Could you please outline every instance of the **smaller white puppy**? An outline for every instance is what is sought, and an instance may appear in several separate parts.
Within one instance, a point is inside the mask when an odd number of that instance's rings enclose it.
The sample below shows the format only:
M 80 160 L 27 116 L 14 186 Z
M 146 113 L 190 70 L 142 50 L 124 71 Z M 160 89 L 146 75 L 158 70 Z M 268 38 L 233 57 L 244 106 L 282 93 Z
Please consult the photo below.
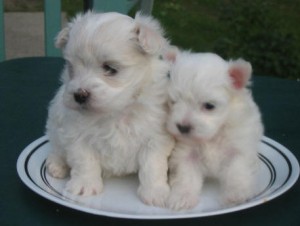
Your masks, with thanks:
M 263 128 L 259 111 L 249 91 L 246 87 L 251 76 L 252 70 L 251 64 L 241 59 L 227 62 L 217 55 L 210 53 L 196 54 L 184 52 L 169 56 L 174 62 L 170 74 L 169 96 L 170 100 L 170 112 L 167 124 L 167 130 L 176 138 L 177 143 L 170 159 L 170 178 L 171 192 L 168 202 L 169 207 L 176 210 L 191 208 L 197 205 L 205 177 L 213 177 L 219 180 L 223 199 L 228 204 L 244 202 L 254 194 L 255 176 L 258 166 L 258 151 L 260 140 L 263 134 Z
M 158 22 L 150 17 L 138 15 L 134 19 L 125 15 L 114 13 L 106 13 L 100 14 L 89 12 L 83 15 L 79 15 L 65 28 L 58 35 L 56 45 L 63 49 L 64 56 L 66 63 L 62 76 L 62 84 L 50 105 L 46 129 L 51 150 L 46 162 L 48 172 L 54 177 L 61 178 L 66 177 L 70 172 L 70 179 L 66 185 L 65 190 L 71 194 L 87 196 L 99 194 L 103 189 L 103 177 L 119 176 L 138 172 L 140 184 L 138 190 L 139 197 L 147 204 L 162 206 L 169 194 L 169 186 L 167 182 L 168 158 L 173 148 L 174 141 L 165 128 L 166 114 L 165 110 L 167 74 L 169 68 L 167 63 L 159 59 L 160 52 L 167 41 L 164 39 L 162 30 Z

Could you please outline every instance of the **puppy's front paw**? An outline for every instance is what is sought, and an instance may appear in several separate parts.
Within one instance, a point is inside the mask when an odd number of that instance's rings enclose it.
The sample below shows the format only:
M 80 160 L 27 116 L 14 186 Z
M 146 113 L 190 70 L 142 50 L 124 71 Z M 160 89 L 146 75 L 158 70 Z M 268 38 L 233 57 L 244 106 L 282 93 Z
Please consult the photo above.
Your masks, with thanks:
M 69 181 L 67 183 L 65 189 L 65 191 L 74 195 L 88 196 L 95 195 L 96 195 L 102 192 L 103 188 L 103 183 L 101 179 L 89 177 L 89 178 L 78 177 L 74 177 Z
M 223 184 L 222 189 L 222 197 L 225 205 L 229 205 L 230 206 L 243 203 L 250 199 L 255 193 L 254 186 L 254 179 L 249 175 L 248 177 L 244 177 L 248 179 L 239 179 L 239 181 L 237 176 L 234 181 L 232 178 L 230 181 L 224 181 L 227 182 Z
M 169 194 L 170 190 L 169 186 L 166 184 L 167 185 L 155 186 L 149 188 L 142 186 L 140 186 L 138 190 L 138 194 L 140 198 L 145 204 L 150 205 L 161 207 L 165 207 L 166 201 Z
M 49 157 L 46 161 L 46 167 L 48 172 L 52 177 L 61 179 L 66 177 L 68 175 L 69 171 L 69 167 L 61 160 L 57 159 L 57 160 L 50 158 Z
M 250 191 L 246 189 L 240 190 L 235 189 L 235 190 L 228 191 L 224 192 L 223 197 L 223 198 L 225 205 L 229 205 L 229 206 L 243 203 L 244 202 L 245 202 L 252 196 Z
M 180 191 L 174 192 L 176 191 L 171 191 L 171 193 L 168 199 L 167 203 L 167 207 L 174 210 L 179 210 L 190 209 L 194 207 L 198 204 L 198 200 L 199 198 L 197 193 L 194 193 L 190 191 Z

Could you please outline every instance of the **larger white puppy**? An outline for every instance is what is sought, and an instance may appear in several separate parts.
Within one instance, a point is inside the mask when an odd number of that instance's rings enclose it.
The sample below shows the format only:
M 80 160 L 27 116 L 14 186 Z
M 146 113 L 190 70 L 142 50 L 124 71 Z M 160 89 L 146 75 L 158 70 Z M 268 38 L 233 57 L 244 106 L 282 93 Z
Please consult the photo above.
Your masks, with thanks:
M 58 35 L 56 45 L 63 49 L 64 57 L 67 63 L 62 75 L 62 84 L 50 106 L 46 132 L 49 137 L 51 150 L 46 162 L 48 171 L 53 176 L 59 178 L 66 177 L 70 171 L 71 177 L 65 188 L 67 192 L 78 195 L 96 195 L 103 190 L 103 176 L 122 175 L 138 172 L 140 182 L 138 193 L 141 199 L 146 203 L 152 205 L 163 206 L 166 198 L 169 193 L 169 187 L 167 183 L 167 159 L 173 147 L 173 139 L 166 133 L 164 124 L 166 116 L 163 106 L 166 99 L 165 94 L 168 66 L 159 57 L 160 52 L 166 41 L 163 37 L 159 23 L 151 18 L 137 15 L 135 19 L 116 13 L 108 13 L 98 14 L 90 12 L 84 15 L 79 15 L 65 28 Z
M 258 149 L 263 130 L 259 111 L 251 96 L 250 92 L 246 87 L 251 76 L 252 70 L 251 66 L 248 62 L 241 60 L 227 62 L 220 57 L 212 53 L 196 54 L 184 52 L 171 57 L 175 61 L 170 74 L 170 86 L 169 90 L 170 100 L 170 116 L 167 124 L 168 130 L 177 138 L 177 143 L 170 160 L 170 173 L 171 194 L 168 202 L 170 207 L 174 209 L 181 209 L 194 207 L 198 202 L 198 198 L 201 192 L 203 182 L 206 177 L 214 177 L 219 179 L 223 197 L 226 203 L 240 203 L 251 197 L 254 193 L 255 181 L 255 172 L 258 166 Z

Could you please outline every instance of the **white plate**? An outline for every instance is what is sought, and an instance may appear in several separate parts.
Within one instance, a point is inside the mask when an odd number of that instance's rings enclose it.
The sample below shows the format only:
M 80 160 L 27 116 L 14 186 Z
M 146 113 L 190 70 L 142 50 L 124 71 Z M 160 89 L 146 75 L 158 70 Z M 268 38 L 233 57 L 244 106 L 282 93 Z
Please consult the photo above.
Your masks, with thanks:
M 264 137 L 261 143 L 259 155 L 262 164 L 258 177 L 257 192 L 257 196 L 245 203 L 231 207 L 224 207 L 218 201 L 218 195 L 217 186 L 212 182 L 208 182 L 204 187 L 203 193 L 201 195 L 201 201 L 196 208 L 186 211 L 181 211 L 177 212 L 165 209 L 144 205 L 138 198 L 136 194 L 138 183 L 136 175 L 119 178 L 104 179 L 104 192 L 97 196 L 82 198 L 84 197 L 72 196 L 65 197 L 61 194 L 67 179 L 54 179 L 46 173 L 45 161 L 49 148 L 47 137 L 44 136 L 35 141 L 25 148 L 19 157 L 17 163 L 17 170 L 20 177 L 25 184 L 36 193 L 50 200 L 65 206 L 85 212 L 100 215 L 123 218 L 146 219 L 160 219 L 183 218 L 200 217 L 228 213 L 252 207 L 266 202 L 280 195 L 285 192 L 296 182 L 299 175 L 299 165 L 297 160 L 291 152 L 278 143 L 268 138 Z

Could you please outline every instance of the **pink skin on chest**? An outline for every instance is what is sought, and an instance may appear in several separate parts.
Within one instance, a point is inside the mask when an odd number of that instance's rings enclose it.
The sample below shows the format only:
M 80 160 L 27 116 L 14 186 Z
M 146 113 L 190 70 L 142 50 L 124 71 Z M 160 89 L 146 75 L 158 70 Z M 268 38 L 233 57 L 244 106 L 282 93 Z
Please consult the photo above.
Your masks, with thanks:
M 197 150 L 193 149 L 190 151 L 189 152 L 187 156 L 187 161 L 190 162 L 197 162 L 202 159 L 201 158 L 201 157 Z

